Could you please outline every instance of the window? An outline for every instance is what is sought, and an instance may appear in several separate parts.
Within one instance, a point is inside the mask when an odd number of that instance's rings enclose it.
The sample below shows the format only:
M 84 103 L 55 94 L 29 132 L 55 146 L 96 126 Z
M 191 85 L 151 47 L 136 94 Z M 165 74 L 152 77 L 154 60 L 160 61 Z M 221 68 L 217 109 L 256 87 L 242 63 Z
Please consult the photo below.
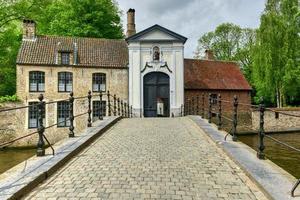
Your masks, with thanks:
M 92 117 L 93 115 L 93 120 L 99 118 L 100 102 L 101 101 L 93 101 L 93 113 Z M 102 101 L 102 116 L 106 116 L 106 101 Z
M 218 100 L 218 95 L 216 94 L 211 94 L 212 104 L 217 104 Z
M 28 114 L 29 121 L 28 122 L 28 128 L 38 128 L 39 124 L 38 117 L 38 103 L 40 102 L 29 102 L 29 106 L 30 106 L 28 109 L 29 113 Z M 45 106 L 44 106 L 42 111 L 43 115 L 43 124 L 45 124 Z
M 32 71 L 30 72 L 29 73 L 29 91 L 32 92 L 44 92 L 45 90 L 45 74 L 44 72 L 36 71 Z
M 70 72 L 59 72 L 58 75 L 58 91 L 61 92 L 71 92 L 72 90 L 72 73 Z
M 106 90 L 106 74 L 100 73 L 94 73 L 93 76 L 93 84 L 92 89 L 93 87 L 93 92 L 107 91 Z
M 57 126 L 60 127 L 65 127 L 70 126 L 70 121 L 69 119 L 70 115 L 69 111 L 70 113 L 69 102 L 67 101 L 62 101 L 57 103 L 57 124 L 58 122 Z
M 153 46 L 153 60 L 155 61 L 159 61 L 160 59 L 160 52 L 159 47 L 155 46 L 154 48 Z
M 69 65 L 70 63 L 70 53 L 68 52 L 62 52 L 61 55 L 61 64 L 64 65 Z

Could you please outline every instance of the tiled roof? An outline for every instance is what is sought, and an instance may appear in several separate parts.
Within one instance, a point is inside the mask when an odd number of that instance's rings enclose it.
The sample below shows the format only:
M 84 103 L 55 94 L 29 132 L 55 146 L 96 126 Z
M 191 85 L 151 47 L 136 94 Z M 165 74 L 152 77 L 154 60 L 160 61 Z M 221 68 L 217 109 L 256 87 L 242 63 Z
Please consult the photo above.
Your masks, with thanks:
M 128 63 L 128 49 L 127 44 L 125 40 L 104 39 L 94 38 L 64 37 L 55 36 L 39 36 L 34 40 L 24 40 L 21 45 L 17 59 L 17 64 L 52 65 L 57 65 L 57 52 L 64 51 L 77 52 L 77 65 L 81 66 L 92 67 L 127 67 Z
M 230 62 L 211 60 L 204 60 L 188 59 L 184 59 L 184 79 L 185 89 L 209 89 L 232 90 L 250 90 L 252 89 L 240 70 L 238 64 L 234 62 Z

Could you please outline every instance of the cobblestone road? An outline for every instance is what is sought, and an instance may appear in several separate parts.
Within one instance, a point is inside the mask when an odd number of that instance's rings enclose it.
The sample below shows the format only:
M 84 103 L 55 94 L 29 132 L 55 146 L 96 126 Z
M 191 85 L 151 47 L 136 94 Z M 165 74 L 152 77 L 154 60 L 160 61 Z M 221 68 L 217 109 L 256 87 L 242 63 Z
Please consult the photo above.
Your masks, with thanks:
M 119 122 L 84 151 L 75 157 L 53 176 L 43 183 L 28 195 L 25 199 L 126 199 L 202 199 L 206 200 L 215 199 L 240 199 L 244 200 L 251 199 L 266 199 L 260 191 L 231 159 L 229 159 L 189 118 L 150 118 L 148 119 L 124 119 Z

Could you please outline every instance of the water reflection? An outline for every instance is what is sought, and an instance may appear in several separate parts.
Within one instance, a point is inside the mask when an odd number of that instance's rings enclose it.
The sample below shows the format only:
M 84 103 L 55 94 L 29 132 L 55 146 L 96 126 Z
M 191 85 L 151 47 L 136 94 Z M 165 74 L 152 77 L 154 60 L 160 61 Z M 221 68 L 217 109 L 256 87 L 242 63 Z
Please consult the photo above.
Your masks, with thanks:
M 300 178 L 300 153 L 278 144 L 271 140 L 267 138 L 265 138 L 265 153 L 268 159 L 272 160 L 272 161 L 297 178 Z M 298 133 L 273 134 L 269 136 L 271 136 L 290 145 L 300 149 L 300 132 Z M 249 135 L 247 136 L 238 136 L 239 140 L 246 144 L 255 150 L 257 150 L 258 143 L 258 139 L 257 135 Z
M 0 174 L 11 168 L 25 160 L 29 158 L 35 154 L 35 149 L 7 149 L 3 150 L 0 150 Z

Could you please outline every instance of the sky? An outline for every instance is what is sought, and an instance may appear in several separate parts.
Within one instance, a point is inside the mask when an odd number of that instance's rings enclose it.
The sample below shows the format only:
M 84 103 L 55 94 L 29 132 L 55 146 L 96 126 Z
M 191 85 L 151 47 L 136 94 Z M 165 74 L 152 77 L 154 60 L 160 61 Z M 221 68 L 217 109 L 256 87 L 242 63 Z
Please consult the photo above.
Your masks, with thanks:
M 185 45 L 185 58 L 193 58 L 193 53 L 196 49 L 198 39 L 205 33 L 213 30 L 220 24 L 226 22 L 230 22 L 238 25 L 242 27 L 257 28 L 259 25 L 260 16 L 264 9 L 265 4 L 265 0 L 117 0 L 120 9 L 123 13 L 122 20 L 124 28 L 126 32 L 126 25 L 127 21 L 126 13 L 129 8 L 134 8 L 136 12 L 136 28 L 137 32 L 141 31 L 155 24 L 158 24 L 188 38 L 188 39 Z

